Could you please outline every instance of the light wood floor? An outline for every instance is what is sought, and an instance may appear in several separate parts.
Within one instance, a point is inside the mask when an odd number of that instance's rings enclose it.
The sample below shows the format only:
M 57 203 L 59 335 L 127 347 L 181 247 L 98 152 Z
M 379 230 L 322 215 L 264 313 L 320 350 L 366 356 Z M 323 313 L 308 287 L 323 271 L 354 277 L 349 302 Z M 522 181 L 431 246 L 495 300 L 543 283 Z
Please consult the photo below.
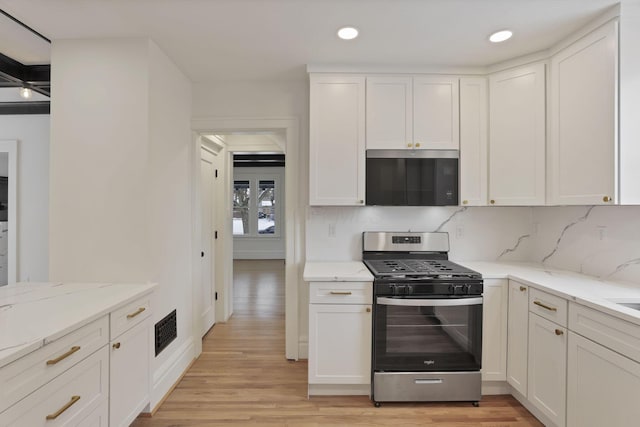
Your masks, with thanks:
M 467 403 L 384 404 L 380 409 L 374 407 L 368 397 L 315 397 L 307 399 L 307 361 L 291 362 L 284 359 L 284 265 L 282 261 L 235 261 L 234 266 L 234 314 L 228 323 L 215 325 L 203 340 L 203 353 L 152 418 L 138 418 L 132 426 L 139 427 L 250 425 L 273 426 L 317 426 L 321 425 L 364 426 L 418 426 L 431 425 L 447 427 L 478 426 L 490 427 L 543 426 L 511 396 L 484 397 L 478 409 Z

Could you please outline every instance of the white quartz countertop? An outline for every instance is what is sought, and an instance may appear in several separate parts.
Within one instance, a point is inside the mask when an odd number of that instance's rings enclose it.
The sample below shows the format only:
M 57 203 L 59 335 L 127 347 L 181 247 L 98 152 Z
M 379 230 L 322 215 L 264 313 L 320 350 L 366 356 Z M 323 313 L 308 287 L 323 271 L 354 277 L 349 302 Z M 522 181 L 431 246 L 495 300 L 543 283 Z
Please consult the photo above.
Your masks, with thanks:
M 373 281 L 373 276 L 364 264 L 358 261 L 354 261 L 338 262 L 306 262 L 303 275 L 304 280 L 308 282 L 317 281 L 369 281 Z
M 497 279 L 504 278 L 516 280 L 527 285 L 606 313 L 635 324 L 640 325 L 640 311 L 615 303 L 618 302 L 640 302 L 640 285 L 631 283 L 609 281 L 578 273 L 546 267 L 540 264 L 530 263 L 469 262 L 456 262 L 482 274 L 484 279 Z
M 27 354 L 108 313 L 112 310 L 152 291 L 156 284 L 41 283 L 33 283 L 21 283 L 0 287 L 0 367 L 5 365 Z

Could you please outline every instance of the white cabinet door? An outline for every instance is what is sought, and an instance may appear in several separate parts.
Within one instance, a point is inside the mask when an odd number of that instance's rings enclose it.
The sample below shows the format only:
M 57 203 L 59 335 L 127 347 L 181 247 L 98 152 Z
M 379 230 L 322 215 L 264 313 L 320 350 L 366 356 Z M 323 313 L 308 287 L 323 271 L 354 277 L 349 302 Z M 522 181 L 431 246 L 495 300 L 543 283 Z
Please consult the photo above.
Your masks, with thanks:
M 310 205 L 364 205 L 365 187 L 365 77 L 323 75 L 310 75 L 310 147 L 309 182 L 310 188 L 309 199 Z
M 309 304 L 309 344 L 308 377 L 309 384 L 369 384 L 371 375 L 371 305 L 331 304 Z
M 413 108 L 412 77 L 367 77 L 366 82 L 366 149 L 404 149 L 413 147 L 413 130 L 412 126 Z
M 487 204 L 487 173 L 488 161 L 487 157 L 488 143 L 488 105 L 487 78 L 460 78 L 460 158 L 459 162 L 460 178 L 460 199 L 462 205 L 476 206 Z
M 543 205 L 545 201 L 545 77 L 545 65 L 540 63 L 490 75 L 490 103 L 489 114 L 490 118 L 489 157 L 489 196 L 491 204 L 502 205 Z
M 552 57 L 550 73 L 551 95 L 550 106 L 551 112 L 550 117 L 551 125 L 549 151 L 550 202 L 554 204 L 570 204 L 581 205 L 608 204 L 616 202 L 617 124 L 617 38 L 617 23 L 610 22 L 569 46 Z
M 526 398 L 527 392 L 527 371 L 528 349 L 528 324 L 529 320 L 528 311 L 528 287 L 516 281 L 509 280 L 508 303 L 507 357 L 507 382 Z
M 569 332 L 568 351 L 567 406 L 567 426 L 572 427 L 624 427 L 636 424 L 640 417 L 640 407 L 638 399 L 638 392 L 640 388 L 640 364 L 572 332 Z
M 505 279 L 484 279 L 483 306 L 483 330 L 482 353 L 482 381 L 506 381 L 507 330 L 508 281 Z
M 567 329 L 533 313 L 529 313 L 528 380 L 528 400 L 547 416 L 553 422 L 556 427 L 564 427 L 566 423 L 566 377 L 567 355 Z
M 149 319 L 133 327 L 112 341 L 110 347 L 110 399 L 109 418 L 111 427 L 129 426 L 149 402 L 149 392 L 150 376 L 149 372 L 151 359 L 149 333 Z
M 413 133 L 414 147 L 424 149 L 459 149 L 459 83 L 457 77 L 427 76 L 413 78 Z

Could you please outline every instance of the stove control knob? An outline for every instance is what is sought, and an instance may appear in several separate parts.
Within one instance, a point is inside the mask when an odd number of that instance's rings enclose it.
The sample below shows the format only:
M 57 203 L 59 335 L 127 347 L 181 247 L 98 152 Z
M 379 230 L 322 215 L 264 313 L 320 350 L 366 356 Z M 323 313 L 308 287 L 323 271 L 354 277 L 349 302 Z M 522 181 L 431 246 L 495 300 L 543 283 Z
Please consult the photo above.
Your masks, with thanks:
M 465 284 L 464 286 L 463 284 L 464 292 L 464 293 L 468 295 L 471 294 L 471 285 L 469 284 Z
M 406 294 L 409 295 L 413 294 L 414 288 L 413 290 L 413 286 L 409 285 L 407 285 L 406 288 Z

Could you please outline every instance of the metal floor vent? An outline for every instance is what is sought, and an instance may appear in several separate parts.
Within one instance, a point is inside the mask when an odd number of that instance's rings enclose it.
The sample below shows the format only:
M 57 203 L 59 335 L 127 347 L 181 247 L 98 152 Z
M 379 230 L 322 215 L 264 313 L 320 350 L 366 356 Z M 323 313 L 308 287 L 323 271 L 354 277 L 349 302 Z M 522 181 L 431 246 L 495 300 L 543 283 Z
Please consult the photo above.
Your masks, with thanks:
M 177 338 L 177 321 L 176 310 L 174 310 L 155 324 L 155 357 L 174 340 Z

